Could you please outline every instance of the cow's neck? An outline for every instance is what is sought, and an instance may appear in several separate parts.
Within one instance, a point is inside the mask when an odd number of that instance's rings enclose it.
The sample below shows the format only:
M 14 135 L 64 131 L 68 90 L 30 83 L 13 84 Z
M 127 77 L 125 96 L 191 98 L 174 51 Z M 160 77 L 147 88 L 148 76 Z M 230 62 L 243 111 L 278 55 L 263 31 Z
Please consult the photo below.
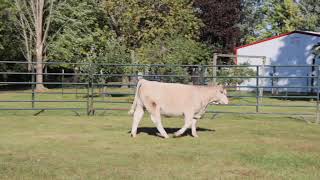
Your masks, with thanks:
M 201 99 L 203 104 L 209 104 L 213 99 L 217 99 L 216 95 L 217 94 L 213 92 L 216 90 L 212 87 L 201 87 L 201 92 L 202 90 L 201 95 L 202 96 Z

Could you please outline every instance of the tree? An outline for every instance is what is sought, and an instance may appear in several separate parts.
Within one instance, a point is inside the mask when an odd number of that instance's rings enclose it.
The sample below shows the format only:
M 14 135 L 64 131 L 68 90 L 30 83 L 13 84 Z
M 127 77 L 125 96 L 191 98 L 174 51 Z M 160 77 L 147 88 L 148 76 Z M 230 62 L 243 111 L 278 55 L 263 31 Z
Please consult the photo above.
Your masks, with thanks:
M 280 2 L 277 0 L 266 0 L 262 8 L 263 17 L 263 21 L 259 25 L 255 26 L 258 31 L 257 36 L 261 39 L 293 31 L 297 29 L 302 26 L 303 22 L 303 17 L 299 7 L 297 3 L 293 0 L 281 0 Z
M 210 51 L 208 47 L 201 43 L 195 41 L 191 39 L 180 36 L 175 37 L 164 39 L 156 39 L 153 43 L 145 44 L 138 50 L 138 62 L 144 64 L 180 64 L 184 65 L 191 64 L 205 64 L 210 56 Z
M 201 29 L 201 40 L 215 47 L 219 51 L 225 53 L 232 52 L 234 48 L 237 44 L 239 40 L 240 36 L 240 29 L 239 27 L 241 11 L 241 0 L 227 0 L 223 1 L 217 0 L 195 0 L 194 5 L 197 11 L 199 17 L 201 18 L 205 25 Z
M 3 61 L 11 61 L 24 59 L 21 53 L 17 47 L 19 47 L 20 43 L 17 37 L 18 32 L 16 28 L 15 29 L 14 18 L 14 2 L 13 2 L 9 0 L 0 0 L 0 60 Z M 19 64 L 1 63 L 0 66 L 1 72 L 16 71 L 16 72 L 21 71 L 25 71 L 26 69 L 24 65 L 23 64 Z M 2 74 L 2 80 L 6 81 L 8 77 L 8 75 L 6 74 Z M 27 77 L 15 76 L 14 77 L 14 78 L 18 78 L 21 80 Z M 16 81 L 17 79 L 13 80 Z
M 181 36 L 176 37 L 168 38 L 164 40 L 160 39 L 155 40 L 153 43 L 145 44 L 138 50 L 137 57 L 139 64 L 158 64 L 181 65 L 188 65 L 195 64 L 193 65 L 207 64 L 208 59 L 210 59 L 211 53 L 210 49 L 205 45 L 188 38 Z M 177 66 L 164 66 L 155 68 L 141 69 L 147 73 L 155 74 L 178 75 L 182 75 L 185 77 L 163 77 L 162 80 L 184 82 L 188 82 L 190 75 L 194 75 L 194 73 L 201 73 L 199 72 L 195 72 L 195 68 L 189 68 Z
M 109 20 L 108 20 L 111 31 L 115 33 L 118 40 L 125 43 L 131 54 L 131 63 L 136 63 L 137 60 L 135 51 L 145 44 L 152 43 L 158 39 L 162 39 L 162 40 L 179 35 L 190 38 L 196 38 L 202 21 L 196 17 L 192 6 L 192 2 L 184 0 L 150 0 L 146 1 L 138 0 L 104 0 L 104 6 L 105 12 Z M 124 76 L 122 82 L 128 82 L 129 78 Z
M 300 8 L 303 14 L 304 18 L 304 23 L 302 27 L 301 28 L 306 30 L 313 31 L 320 31 L 320 1 L 318 0 L 302 0 L 300 1 L 299 2 Z
M 55 36 L 50 37 L 51 42 L 49 45 L 48 53 L 50 59 L 66 62 L 70 62 L 74 63 L 88 56 L 93 53 L 98 53 L 101 47 L 103 47 L 106 40 L 110 37 L 110 33 L 106 32 L 104 28 L 104 24 L 100 23 L 98 18 L 103 18 L 103 13 L 101 8 L 96 0 L 91 0 L 87 1 L 83 0 L 69 0 L 61 3 L 57 6 L 51 26 L 58 32 Z
M 46 52 L 47 47 L 48 43 L 47 42 L 50 25 L 52 18 L 52 13 L 54 4 L 54 0 L 15 0 L 15 4 L 17 9 L 17 22 L 20 29 L 21 41 L 24 45 L 23 53 L 25 57 L 30 64 L 32 63 L 33 56 L 35 57 L 36 81 L 36 91 L 45 91 L 46 89 L 43 84 L 43 71 Z
M 0 21 L 1 19 L 0 24 L 0 50 L 3 50 L 4 49 L 3 44 L 4 46 L 3 38 L 5 31 L 6 27 L 7 28 L 6 24 L 8 21 L 8 9 L 10 6 L 10 5 L 7 0 L 0 0 Z
M 55 12 L 52 24 L 52 29 L 58 29 L 59 33 L 51 39 L 51 42 L 48 50 L 49 58 L 58 61 L 74 63 L 95 63 L 94 67 L 88 67 L 84 65 L 75 64 L 71 66 L 67 65 L 63 65 L 63 68 L 73 69 L 74 73 L 85 72 L 87 73 L 94 68 L 95 72 L 108 73 L 124 73 L 124 68 L 114 68 L 98 65 L 100 63 L 112 63 L 114 64 L 129 63 L 129 54 L 127 48 L 124 43 L 116 39 L 116 36 L 111 31 L 107 25 L 107 17 L 104 12 L 103 7 L 99 1 L 95 0 L 69 0 L 60 4 Z
M 242 0 L 241 3 L 241 10 L 240 27 L 241 35 L 240 40 L 240 44 L 245 44 L 254 42 L 257 38 L 257 32 L 256 27 L 263 22 L 263 17 L 262 8 L 264 1 L 265 0 Z
M 140 47 L 144 43 L 153 41 L 159 38 L 165 39 L 165 38 L 177 35 L 177 34 L 188 37 L 195 37 L 200 27 L 201 21 L 194 15 L 192 4 L 185 0 L 151 0 L 147 1 L 135 0 L 104 0 L 104 6 L 105 12 L 109 19 L 110 28 L 116 34 L 118 39 L 125 41 L 127 46 L 133 50 Z

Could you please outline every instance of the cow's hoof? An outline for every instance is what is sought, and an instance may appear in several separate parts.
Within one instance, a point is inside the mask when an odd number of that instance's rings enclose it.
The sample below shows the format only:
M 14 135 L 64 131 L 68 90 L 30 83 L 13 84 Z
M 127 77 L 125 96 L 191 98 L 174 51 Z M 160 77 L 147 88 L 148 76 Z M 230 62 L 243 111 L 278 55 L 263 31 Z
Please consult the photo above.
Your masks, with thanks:
M 200 137 L 196 134 L 191 135 L 195 138 L 196 138 Z
M 170 137 L 168 135 L 164 136 L 159 133 L 156 133 L 157 136 L 161 137 L 166 139 Z
M 137 136 L 133 134 L 132 135 L 131 133 L 131 137 L 134 138 Z
M 174 132 L 173 137 L 176 138 L 181 137 L 181 134 L 175 133 Z

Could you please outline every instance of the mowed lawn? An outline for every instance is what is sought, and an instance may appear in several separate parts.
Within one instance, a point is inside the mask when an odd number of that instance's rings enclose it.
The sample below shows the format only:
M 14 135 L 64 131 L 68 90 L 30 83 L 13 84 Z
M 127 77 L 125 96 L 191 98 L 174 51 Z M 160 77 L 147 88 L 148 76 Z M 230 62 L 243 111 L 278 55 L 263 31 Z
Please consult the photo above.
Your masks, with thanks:
M 86 116 L 62 116 L 57 113 L 56 115 L 26 116 L 0 116 L 0 179 L 137 179 L 309 179 L 320 180 L 320 125 L 308 124 L 301 120 L 287 117 L 228 115 L 220 115 L 213 120 L 209 114 L 199 122 L 198 130 L 199 138 L 192 138 L 188 131 L 186 136 L 178 138 L 163 139 L 155 135 L 156 130 L 147 115 L 141 123 L 138 136 L 134 139 L 130 137 L 131 117 L 125 115 L 99 116 L 90 117 Z M 171 136 L 173 132 L 182 126 L 183 122 L 178 118 L 165 118 L 163 122 Z

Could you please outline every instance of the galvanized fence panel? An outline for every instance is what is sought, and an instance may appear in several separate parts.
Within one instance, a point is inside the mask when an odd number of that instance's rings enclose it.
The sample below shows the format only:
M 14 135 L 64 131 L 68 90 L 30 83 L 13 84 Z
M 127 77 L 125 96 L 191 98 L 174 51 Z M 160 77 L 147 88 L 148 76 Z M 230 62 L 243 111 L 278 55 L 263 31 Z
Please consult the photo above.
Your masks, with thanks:
M 287 115 L 316 116 L 316 122 L 320 123 L 319 111 L 320 107 L 319 100 L 319 81 L 320 67 L 317 65 L 281 65 L 277 66 L 273 65 L 177 65 L 155 64 L 122 64 L 88 63 L 44 62 L 43 65 L 47 70 L 40 74 L 35 71 L 35 63 L 32 63 L 30 72 L 28 69 L 28 63 L 17 61 L 0 61 L 0 64 L 6 64 L 7 70 L 0 72 L 1 79 L 0 84 L 0 111 L 9 111 L 32 110 L 40 112 L 52 110 L 66 110 L 76 112 L 83 111 L 88 115 L 92 115 L 99 111 L 106 115 L 111 111 L 115 111 L 120 110 L 127 111 L 133 99 L 136 84 L 138 78 L 142 78 L 164 82 L 176 82 L 188 84 L 203 85 L 208 85 L 218 83 L 226 83 L 225 86 L 228 90 L 231 103 L 227 105 L 215 105 L 214 108 L 209 108 L 208 113 L 222 113 Z M 276 69 L 280 69 L 290 68 L 298 70 L 302 68 L 307 69 L 316 69 L 316 73 L 312 76 L 306 75 L 293 76 L 292 74 L 282 74 L 277 76 L 265 73 Z M 43 84 L 49 87 L 50 91 L 42 92 L 36 92 L 36 75 L 43 75 L 45 80 Z M 284 80 L 288 82 L 295 78 L 295 82 L 306 81 L 305 86 L 300 83 L 280 85 L 274 82 Z M 21 95 L 22 98 L 10 98 L 9 94 Z M 240 73 L 241 68 L 251 72 L 245 75 Z M 12 71 L 17 68 L 9 68 L 20 65 L 20 71 Z M 22 105 L 23 103 L 30 103 L 30 106 Z M 302 92 L 298 93 L 292 93 L 297 90 Z M 29 96 L 30 99 L 22 99 Z M 308 83 L 311 79 L 313 84 Z M 54 106 L 49 103 L 56 103 Z M 256 82 L 251 85 L 250 82 Z M 72 103 L 69 105 L 64 105 L 68 103 Z M 76 67 L 79 71 L 75 71 Z M 243 89 L 247 91 L 240 91 Z

